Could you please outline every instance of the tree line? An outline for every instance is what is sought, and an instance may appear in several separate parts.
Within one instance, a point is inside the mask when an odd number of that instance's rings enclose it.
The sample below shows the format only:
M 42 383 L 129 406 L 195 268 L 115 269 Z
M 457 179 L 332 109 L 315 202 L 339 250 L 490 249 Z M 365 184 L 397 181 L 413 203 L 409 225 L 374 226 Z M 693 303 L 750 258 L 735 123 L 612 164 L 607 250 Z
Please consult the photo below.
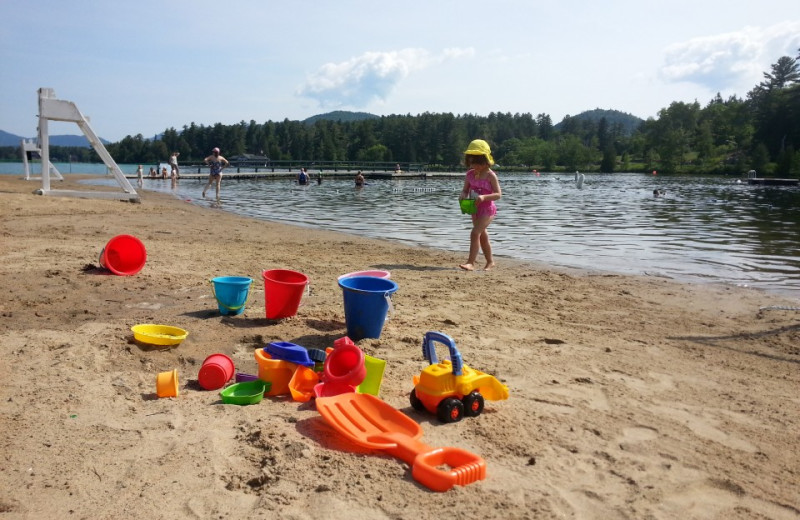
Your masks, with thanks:
M 504 171 L 622 171 L 739 174 L 754 168 L 761 175 L 800 177 L 800 48 L 797 57 L 782 56 L 743 100 L 734 95 L 725 100 L 718 94 L 703 107 L 697 102 L 674 102 L 631 132 L 610 117 L 586 118 L 568 116 L 556 126 L 546 113 L 492 113 L 487 116 L 426 113 L 419 115 L 394 115 L 347 121 L 323 119 L 258 123 L 253 120 L 232 125 L 186 125 L 179 131 L 171 127 L 156 139 L 146 139 L 139 133 L 106 146 L 117 162 L 151 164 L 166 161 L 172 151 L 180 152 L 182 163 L 198 163 L 217 145 L 228 158 L 247 155 L 267 157 L 273 161 L 319 161 L 423 163 L 430 171 L 459 169 L 467 142 L 480 137 L 491 143 L 495 159 Z M 74 147 L 51 147 L 51 161 L 99 162 L 94 150 Z M 4 147 L 0 152 L 1 159 L 19 160 L 20 148 Z

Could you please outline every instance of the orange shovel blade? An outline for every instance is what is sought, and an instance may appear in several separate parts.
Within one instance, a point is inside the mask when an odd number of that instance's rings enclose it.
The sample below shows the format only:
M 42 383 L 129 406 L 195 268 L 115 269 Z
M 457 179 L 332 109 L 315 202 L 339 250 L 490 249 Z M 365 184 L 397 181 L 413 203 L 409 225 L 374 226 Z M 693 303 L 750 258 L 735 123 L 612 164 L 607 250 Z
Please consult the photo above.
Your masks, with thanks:
M 356 444 L 373 449 L 388 449 L 396 446 L 396 442 L 381 439 L 381 434 L 392 433 L 399 433 L 415 439 L 421 436 L 423 432 L 418 423 L 378 398 L 369 394 L 344 393 L 327 397 L 320 397 L 316 399 L 316 407 L 325 420 L 339 432 Z

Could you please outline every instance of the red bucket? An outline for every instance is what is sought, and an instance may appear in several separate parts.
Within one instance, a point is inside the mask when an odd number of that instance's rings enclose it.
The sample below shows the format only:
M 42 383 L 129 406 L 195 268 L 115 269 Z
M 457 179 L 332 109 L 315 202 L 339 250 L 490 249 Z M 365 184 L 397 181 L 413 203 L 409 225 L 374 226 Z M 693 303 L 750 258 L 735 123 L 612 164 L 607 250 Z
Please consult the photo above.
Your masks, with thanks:
M 297 312 L 304 294 L 309 285 L 309 278 L 304 274 L 296 271 L 280 269 L 262 271 L 265 291 L 265 310 L 267 319 L 279 319 L 294 316 Z
M 137 237 L 130 235 L 117 235 L 110 240 L 101 252 L 99 262 L 107 269 L 116 275 L 125 276 L 135 275 L 144 267 L 146 260 L 146 250 L 144 245 Z
M 198 374 L 198 381 L 201 387 L 207 390 L 213 390 L 221 388 L 234 376 L 234 364 L 231 358 L 224 354 L 217 353 L 209 356 L 204 360 L 202 365 Z

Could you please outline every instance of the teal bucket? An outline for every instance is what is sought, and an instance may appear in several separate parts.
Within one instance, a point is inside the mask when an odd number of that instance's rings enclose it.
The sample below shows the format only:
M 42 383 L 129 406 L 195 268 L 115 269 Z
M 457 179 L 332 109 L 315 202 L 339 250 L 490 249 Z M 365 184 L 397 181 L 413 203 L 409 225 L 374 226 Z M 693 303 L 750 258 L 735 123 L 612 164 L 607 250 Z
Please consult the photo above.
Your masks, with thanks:
M 254 280 L 248 277 L 232 276 L 224 276 L 211 279 L 213 291 L 215 297 L 217 301 L 220 314 L 225 315 L 236 315 L 241 314 L 244 310 L 249 293 L 250 286 Z
M 343 291 L 344 306 L 347 335 L 352 341 L 358 341 L 364 338 L 379 338 L 391 306 L 391 295 L 398 290 L 398 284 L 389 279 L 367 276 L 356 276 L 341 279 L 337 282 Z

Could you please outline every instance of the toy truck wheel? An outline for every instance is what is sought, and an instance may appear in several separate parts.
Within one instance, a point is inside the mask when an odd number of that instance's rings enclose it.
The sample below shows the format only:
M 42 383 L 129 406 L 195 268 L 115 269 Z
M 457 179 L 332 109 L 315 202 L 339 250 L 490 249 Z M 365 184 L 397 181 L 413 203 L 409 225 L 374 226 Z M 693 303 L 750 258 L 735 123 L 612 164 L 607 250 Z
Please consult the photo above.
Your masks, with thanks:
M 468 417 L 475 417 L 481 414 L 484 408 L 484 398 L 479 391 L 475 390 L 463 398 L 464 415 Z
M 437 417 L 441 422 L 446 423 L 458 422 L 464 417 L 464 404 L 458 399 L 454 397 L 449 397 L 442 400 L 437 407 Z
M 425 407 L 421 400 L 417 397 L 415 389 L 412 389 L 409 396 L 410 403 L 414 410 L 421 411 L 425 411 Z

